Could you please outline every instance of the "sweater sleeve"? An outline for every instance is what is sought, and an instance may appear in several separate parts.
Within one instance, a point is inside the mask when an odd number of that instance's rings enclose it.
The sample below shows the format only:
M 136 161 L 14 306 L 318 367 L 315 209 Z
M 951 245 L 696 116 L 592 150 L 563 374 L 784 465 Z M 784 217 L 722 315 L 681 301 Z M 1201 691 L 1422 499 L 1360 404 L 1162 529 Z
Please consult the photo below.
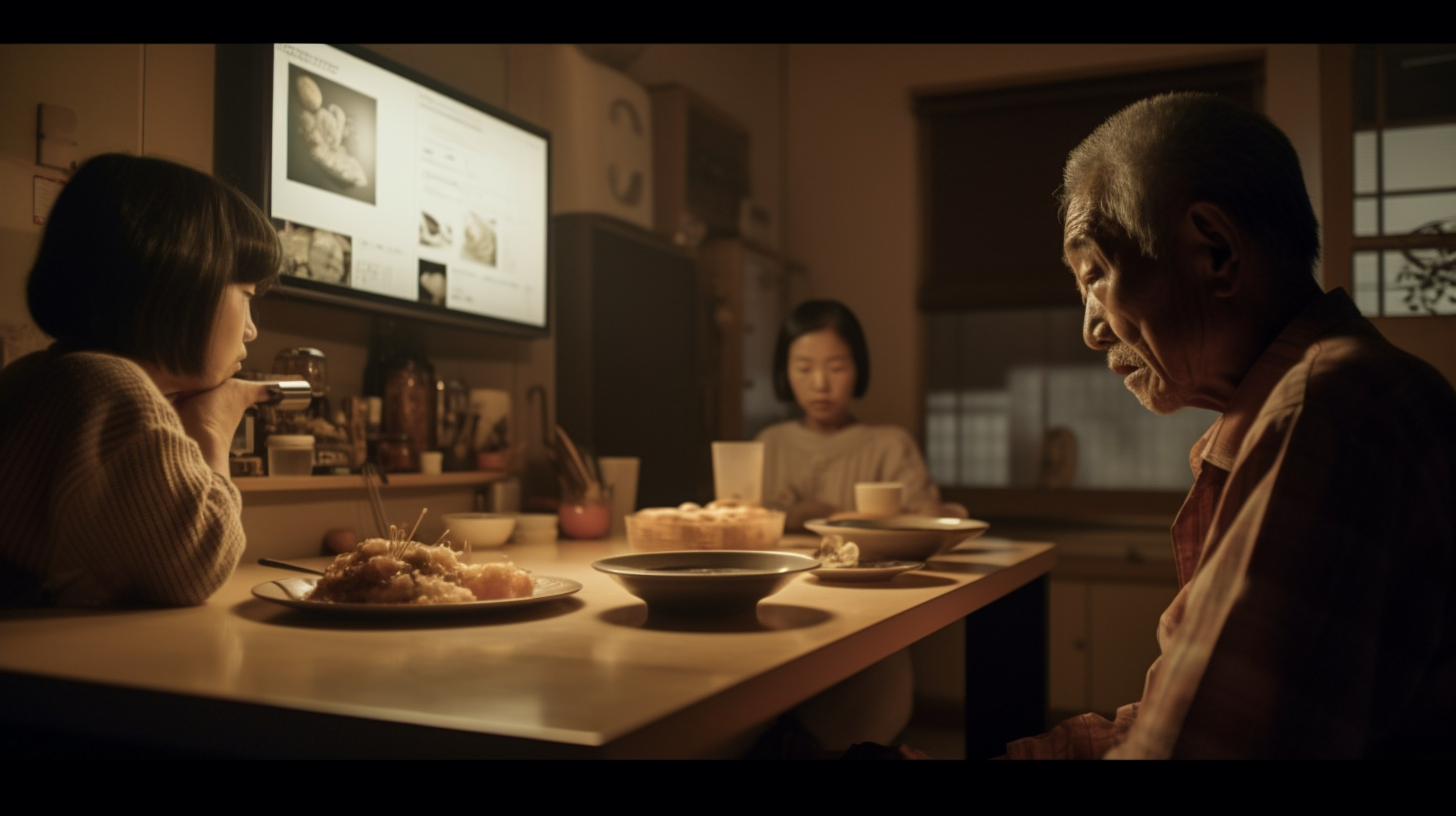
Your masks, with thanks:
M 57 484 L 51 527 L 54 550 L 47 594 L 66 605 L 126 603 L 193 605 L 202 603 L 227 580 L 246 546 L 240 517 L 241 497 L 235 485 L 208 466 L 196 442 L 187 436 L 174 409 L 134 365 L 113 357 L 74 382 L 79 406 L 66 465 Z

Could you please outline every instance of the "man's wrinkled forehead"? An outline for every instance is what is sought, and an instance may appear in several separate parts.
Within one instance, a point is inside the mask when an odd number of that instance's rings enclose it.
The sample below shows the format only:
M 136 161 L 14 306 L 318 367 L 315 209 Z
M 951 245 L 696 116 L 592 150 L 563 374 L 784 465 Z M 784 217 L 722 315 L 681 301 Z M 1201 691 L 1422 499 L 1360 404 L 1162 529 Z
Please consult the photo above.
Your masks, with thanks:
M 1072 268 L 1071 256 L 1099 245 L 1106 236 L 1106 227 L 1088 195 L 1074 195 L 1068 201 L 1065 213 L 1064 227 L 1063 262 L 1068 268 Z

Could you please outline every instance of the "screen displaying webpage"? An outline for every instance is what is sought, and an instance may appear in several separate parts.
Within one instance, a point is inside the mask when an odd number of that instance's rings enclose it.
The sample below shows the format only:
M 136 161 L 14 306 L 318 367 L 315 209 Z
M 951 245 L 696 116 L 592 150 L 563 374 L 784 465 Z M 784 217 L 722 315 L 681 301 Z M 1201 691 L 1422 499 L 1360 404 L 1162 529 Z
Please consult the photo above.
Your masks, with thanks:
M 339 288 L 536 327 L 547 325 L 548 139 L 340 50 L 324 45 L 277 44 L 274 48 L 271 208 L 289 259 L 288 274 Z

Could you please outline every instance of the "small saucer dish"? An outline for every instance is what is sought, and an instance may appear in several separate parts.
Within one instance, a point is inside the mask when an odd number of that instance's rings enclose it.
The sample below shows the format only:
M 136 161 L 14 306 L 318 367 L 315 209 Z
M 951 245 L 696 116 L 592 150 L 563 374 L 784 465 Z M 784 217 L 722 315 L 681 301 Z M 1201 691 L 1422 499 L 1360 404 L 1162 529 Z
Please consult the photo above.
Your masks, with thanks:
M 868 583 L 889 581 L 898 575 L 923 568 L 926 564 L 916 561 L 875 561 L 865 562 L 853 567 L 823 567 L 811 570 L 810 574 L 814 575 L 821 581 L 837 583 Z
M 627 554 L 598 560 L 592 565 L 596 570 L 608 574 L 628 591 L 646 602 L 650 613 L 695 616 L 733 615 L 753 611 L 760 600 L 779 591 L 799 573 L 818 568 L 819 560 L 796 553 L 767 551 L 693 550 Z

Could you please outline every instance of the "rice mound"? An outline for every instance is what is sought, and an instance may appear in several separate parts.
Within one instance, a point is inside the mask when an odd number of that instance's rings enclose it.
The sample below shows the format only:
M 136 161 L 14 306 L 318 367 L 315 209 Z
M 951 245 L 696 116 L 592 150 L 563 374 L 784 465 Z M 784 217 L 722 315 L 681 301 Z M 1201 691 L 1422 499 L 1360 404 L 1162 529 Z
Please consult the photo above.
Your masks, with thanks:
M 372 538 L 360 543 L 354 552 L 338 555 L 307 599 L 320 602 L 390 604 L 443 604 L 528 597 L 534 593 L 534 583 L 529 573 L 509 563 L 462 564 L 448 547 L 412 543 L 398 558 L 391 553 L 391 541 L 380 538 Z

